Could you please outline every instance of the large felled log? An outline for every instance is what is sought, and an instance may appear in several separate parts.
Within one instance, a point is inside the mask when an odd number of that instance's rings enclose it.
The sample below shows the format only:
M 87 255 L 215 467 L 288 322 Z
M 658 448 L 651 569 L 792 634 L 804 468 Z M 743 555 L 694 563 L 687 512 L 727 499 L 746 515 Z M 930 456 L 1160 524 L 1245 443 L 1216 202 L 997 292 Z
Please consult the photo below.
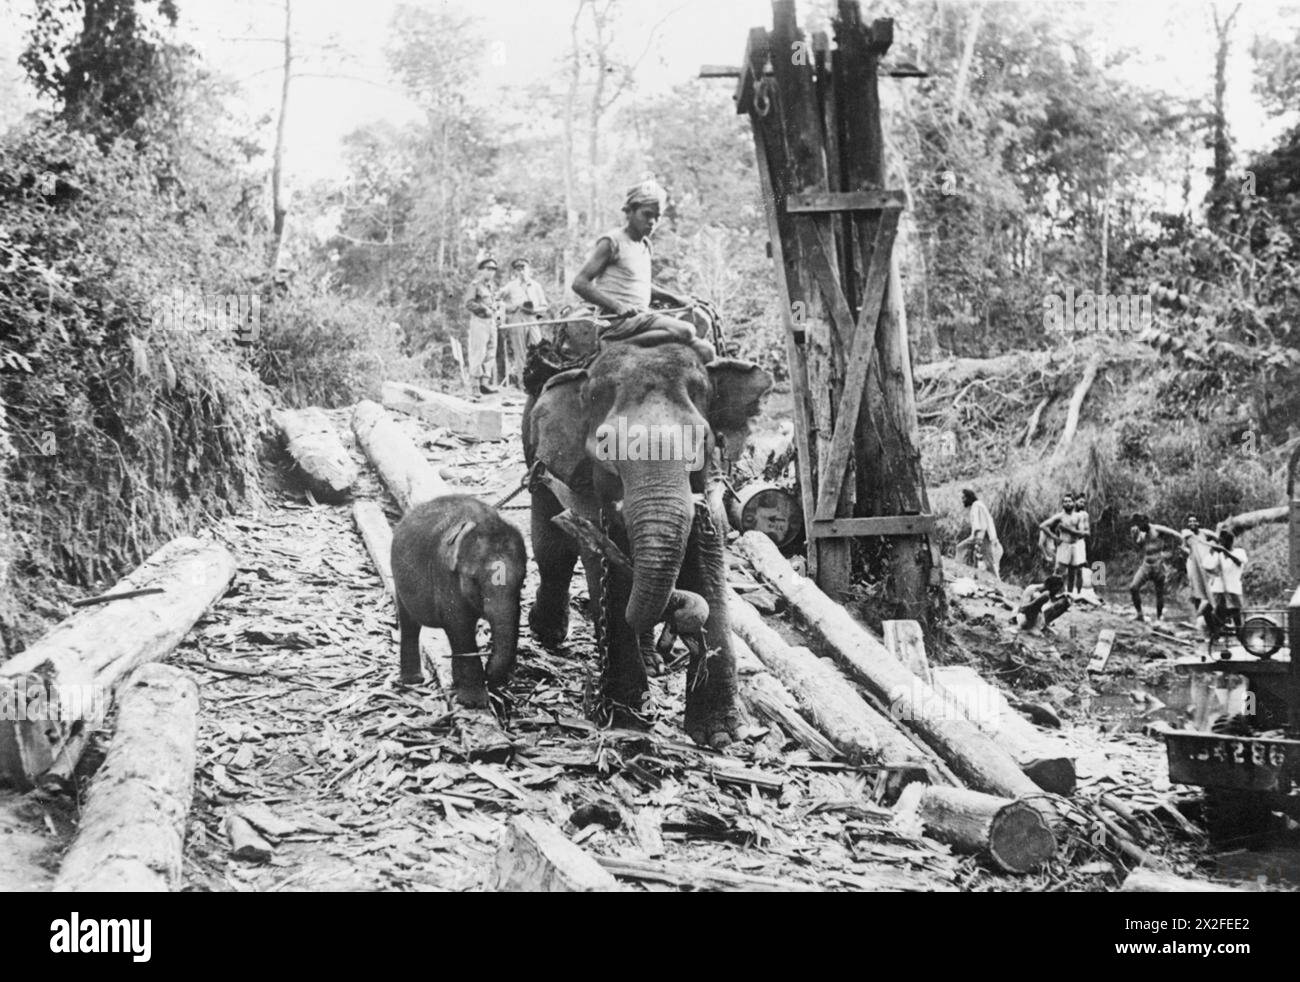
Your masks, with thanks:
M 904 793 L 898 808 L 905 812 L 914 803 L 915 813 L 927 833 L 961 851 L 973 853 L 989 858 L 1002 870 L 1012 873 L 1025 873 L 1041 867 L 1056 855 L 1057 845 L 1055 836 L 1042 813 L 1030 803 L 998 797 L 962 788 L 911 785 Z
M 566 838 L 559 829 L 543 821 L 525 816 L 516 816 L 510 820 L 503 833 L 488 889 L 504 892 L 607 892 L 621 889 L 614 877 L 582 849 Z
M 85 727 L 97 725 L 111 704 L 115 688 L 136 667 L 166 657 L 213 602 L 224 594 L 235 573 L 235 560 L 221 544 L 180 537 L 164 545 L 113 589 L 122 592 L 159 588 L 163 591 L 83 609 L 63 622 L 19 655 L 0 666 L 0 770 L 22 787 L 29 787 L 63 755 L 64 766 L 74 762 L 85 742 L 78 739 Z
M 747 706 L 759 717 L 774 723 L 806 749 L 815 759 L 827 761 L 835 760 L 841 756 L 837 748 L 799 714 L 797 703 L 786 687 L 767 672 L 759 672 L 742 678 L 740 686 L 741 695 Z
M 797 702 L 803 715 L 853 762 L 879 761 L 894 764 L 912 763 L 924 767 L 932 764 L 925 752 L 910 741 L 890 720 L 864 701 L 851 684 L 830 664 L 803 647 L 792 647 L 765 623 L 757 611 L 733 592 L 728 609 L 733 633 L 744 639 L 772 675 L 788 689 Z
M 1028 777 L 1043 790 L 1062 795 L 1072 795 L 1076 781 L 1075 752 L 1063 739 L 1042 732 L 1012 708 L 1003 694 L 968 666 L 948 666 L 933 669 L 933 681 L 936 689 L 951 697 L 955 705 L 1013 758 Z
M 134 672 L 122 691 L 117 726 L 105 760 L 94 777 L 74 844 L 66 855 L 54 887 L 56 891 L 91 892 L 163 892 L 177 889 L 181 879 L 184 835 L 193 791 L 197 730 L 198 690 L 193 680 L 181 670 L 165 665 L 147 665 Z
M 391 567 L 392 530 L 382 509 L 377 503 L 369 501 L 359 501 L 353 505 L 353 515 L 354 521 L 366 547 L 367 551 L 375 565 L 387 593 L 391 596 L 395 594 L 394 582 Z
M 448 493 L 447 486 L 398 424 L 376 402 L 362 401 L 354 408 L 352 422 L 353 429 L 359 443 L 395 500 L 403 511 L 420 502 Z
M 358 476 L 358 470 L 350 455 L 345 451 L 331 422 L 319 409 L 310 408 L 299 410 L 277 410 L 272 415 L 272 420 L 279 432 L 286 451 L 294 462 L 301 478 L 317 500 L 334 503 L 345 500 Z
M 503 431 L 503 413 L 500 408 L 475 404 L 451 395 L 404 383 L 385 381 L 382 387 L 383 404 L 386 408 L 404 412 L 437 426 L 445 427 L 458 436 L 475 441 L 501 440 Z
M 1222 884 L 1188 879 L 1144 866 L 1138 866 L 1129 873 L 1120 888 L 1120 892 L 1202 893 L 1207 892 L 1245 892 L 1234 887 Z
M 1221 526 L 1236 534 L 1263 524 L 1282 522 L 1287 520 L 1289 512 L 1288 506 L 1283 505 L 1276 507 L 1238 514 L 1223 521 Z
M 740 548 L 760 576 L 780 592 L 826 650 L 880 700 L 890 707 L 890 714 L 932 747 L 962 780 L 982 791 L 1013 798 L 1040 794 L 1038 788 L 1003 749 L 968 720 L 952 712 L 934 689 L 899 663 L 879 641 L 840 606 L 829 599 L 815 584 L 795 572 L 769 539 L 760 533 L 746 532 L 739 540 Z

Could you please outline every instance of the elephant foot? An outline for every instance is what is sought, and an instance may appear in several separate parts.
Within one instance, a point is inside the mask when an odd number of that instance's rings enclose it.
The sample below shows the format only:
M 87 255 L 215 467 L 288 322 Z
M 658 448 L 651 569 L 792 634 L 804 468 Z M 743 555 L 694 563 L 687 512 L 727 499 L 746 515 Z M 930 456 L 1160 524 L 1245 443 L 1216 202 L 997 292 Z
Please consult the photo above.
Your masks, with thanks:
M 642 661 L 648 676 L 660 676 L 664 674 L 665 662 L 663 657 L 655 640 L 653 630 L 642 635 L 638 640 L 638 645 Z M 671 641 L 668 641 L 668 650 L 671 651 Z
M 567 603 L 562 607 L 558 614 L 549 614 L 540 606 L 535 603 L 529 611 L 528 622 L 530 632 L 535 640 L 546 649 L 552 651 L 565 643 L 569 634 L 569 613 Z
M 424 684 L 424 678 L 422 672 L 417 670 L 413 673 L 403 671 L 399 676 L 399 684 L 406 686 L 418 686 Z
M 718 707 L 709 707 L 692 709 L 689 699 L 686 711 L 685 727 L 687 734 L 700 746 L 713 749 L 722 749 L 741 738 L 744 724 L 738 709 L 734 704 Z
M 615 704 L 610 707 L 609 716 L 610 725 L 616 728 L 620 728 L 636 730 L 650 730 L 651 721 L 627 705 Z
M 488 689 L 484 684 L 472 685 L 459 685 L 453 689 L 452 696 L 453 703 L 466 708 L 479 709 L 485 709 L 489 707 Z

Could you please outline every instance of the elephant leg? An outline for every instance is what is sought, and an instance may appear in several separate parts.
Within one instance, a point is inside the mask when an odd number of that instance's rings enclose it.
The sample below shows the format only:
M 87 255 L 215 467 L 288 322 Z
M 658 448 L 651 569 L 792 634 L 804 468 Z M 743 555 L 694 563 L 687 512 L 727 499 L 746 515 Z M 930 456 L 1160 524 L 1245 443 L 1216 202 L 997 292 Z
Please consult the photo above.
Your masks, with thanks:
M 687 671 L 685 728 L 689 736 L 701 746 L 720 748 L 740 738 L 743 724 L 737 701 L 737 684 L 727 608 L 729 590 L 726 579 L 723 532 L 714 523 L 706 509 L 697 506 L 692 532 L 679 581 L 679 588 L 701 595 L 710 608 L 705 627 L 706 652 L 691 652 Z
M 532 550 L 539 570 L 540 581 L 528 618 L 529 629 L 535 639 L 546 648 L 552 649 L 564 643 L 569 634 L 569 590 L 578 551 L 571 539 L 550 520 L 564 509 L 552 492 L 542 482 L 536 482 L 532 492 L 531 525 Z
M 419 685 L 423 680 L 419 647 L 419 633 L 421 625 L 407 611 L 398 598 L 397 604 L 400 636 L 400 681 L 406 685 Z
M 476 634 L 477 618 L 470 611 L 460 611 L 446 619 L 445 629 L 453 657 L 451 668 L 453 691 L 450 695 L 453 701 L 469 708 L 486 708 L 488 704 L 487 682 L 481 658 L 478 654 Z

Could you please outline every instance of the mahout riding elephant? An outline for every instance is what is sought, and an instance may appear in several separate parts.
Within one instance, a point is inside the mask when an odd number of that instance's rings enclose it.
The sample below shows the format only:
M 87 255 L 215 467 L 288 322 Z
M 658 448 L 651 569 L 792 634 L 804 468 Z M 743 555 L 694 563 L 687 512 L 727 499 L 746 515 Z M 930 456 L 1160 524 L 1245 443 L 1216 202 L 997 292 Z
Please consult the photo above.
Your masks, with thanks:
M 661 666 L 652 631 L 661 620 L 687 634 L 703 620 L 702 646 L 689 644 L 685 728 L 698 744 L 721 748 L 739 736 L 740 721 L 727 612 L 725 533 L 702 500 L 717 445 L 738 454 L 773 378 L 753 363 L 729 358 L 711 360 L 706 345 L 669 342 L 653 347 L 610 344 L 586 367 L 554 374 L 524 408 L 523 433 L 526 460 L 533 469 L 531 535 L 541 581 L 528 620 L 534 639 L 546 646 L 560 645 L 568 635 L 569 589 L 575 561 L 582 554 L 598 637 L 604 649 L 601 690 L 617 721 L 634 724 L 648 686 L 647 669 Z M 610 541 L 631 557 L 631 573 L 570 538 L 550 520 L 566 508 L 605 531 Z

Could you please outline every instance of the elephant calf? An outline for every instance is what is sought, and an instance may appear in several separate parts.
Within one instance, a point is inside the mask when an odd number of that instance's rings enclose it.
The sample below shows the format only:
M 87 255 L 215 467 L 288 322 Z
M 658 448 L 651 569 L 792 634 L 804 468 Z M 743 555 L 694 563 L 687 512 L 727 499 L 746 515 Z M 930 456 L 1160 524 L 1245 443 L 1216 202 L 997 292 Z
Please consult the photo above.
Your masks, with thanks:
M 648 686 L 646 663 L 655 663 L 653 628 L 667 616 L 671 627 L 681 629 L 705 614 L 702 645 L 690 646 L 685 724 L 688 734 L 701 745 L 722 747 L 738 736 L 740 723 L 726 609 L 728 593 L 723 547 L 725 530 L 716 526 L 702 500 L 715 448 L 720 442 L 738 452 L 773 378 L 755 364 L 733 359 L 706 360 L 694 345 L 670 342 L 651 347 L 612 344 L 585 369 L 556 374 L 525 407 L 523 429 L 526 461 L 543 463 L 548 477 L 533 482 L 531 534 L 541 582 L 528 622 L 536 640 L 555 646 L 567 637 L 569 585 L 580 548 L 550 521 L 564 508 L 607 528 L 611 539 L 631 556 L 632 571 L 611 565 L 602 580 L 598 556 L 582 553 L 593 604 L 607 650 L 602 688 L 606 700 L 626 722 L 635 722 Z
M 446 495 L 417 505 L 408 511 L 394 531 L 391 556 L 400 628 L 400 666 L 402 683 L 413 684 L 422 681 L 418 640 L 420 626 L 444 628 L 454 655 L 477 655 L 476 629 L 480 617 L 490 624 L 492 649 L 485 674 L 479 657 L 455 657 L 452 666 L 454 699 L 466 706 L 487 706 L 486 682 L 504 683 L 516 662 L 521 590 L 528 562 L 521 532 L 503 519 L 495 509 L 468 495 Z

